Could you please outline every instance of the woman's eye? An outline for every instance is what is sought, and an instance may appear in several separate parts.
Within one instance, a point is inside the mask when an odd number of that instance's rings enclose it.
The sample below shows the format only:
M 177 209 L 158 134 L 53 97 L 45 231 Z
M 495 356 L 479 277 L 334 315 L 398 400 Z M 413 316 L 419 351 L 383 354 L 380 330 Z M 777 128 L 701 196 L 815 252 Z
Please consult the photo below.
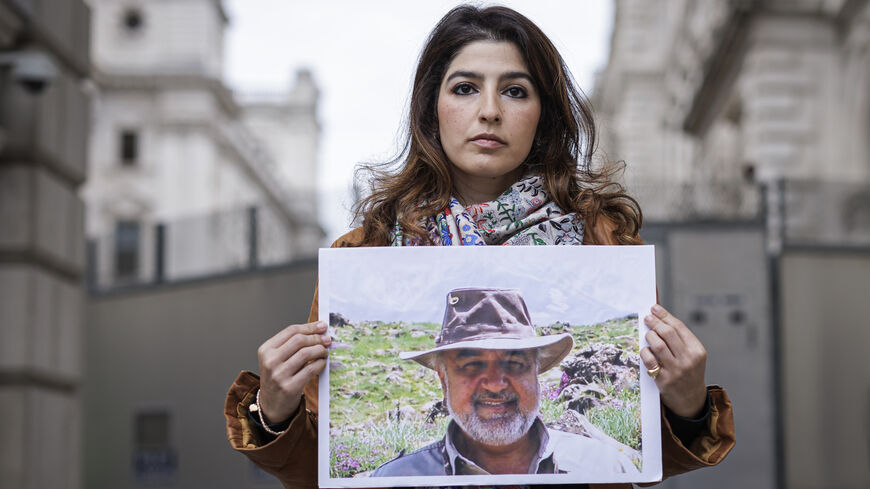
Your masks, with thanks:
M 467 83 L 462 83 L 454 87 L 453 93 L 460 95 L 470 95 L 475 91 L 473 86 Z
M 513 86 L 506 89 L 503 93 L 510 97 L 515 98 L 524 98 L 528 95 L 524 88 L 517 86 Z

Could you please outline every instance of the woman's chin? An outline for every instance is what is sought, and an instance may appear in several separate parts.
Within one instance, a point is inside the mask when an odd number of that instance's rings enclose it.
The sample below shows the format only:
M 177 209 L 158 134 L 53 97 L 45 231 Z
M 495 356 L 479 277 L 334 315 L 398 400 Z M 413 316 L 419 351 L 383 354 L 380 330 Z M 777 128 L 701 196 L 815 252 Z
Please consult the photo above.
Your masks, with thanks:
M 521 166 L 522 162 L 507 162 L 489 159 L 453 164 L 456 174 L 458 178 L 483 179 L 495 180 L 514 181 L 518 179 L 522 174 Z

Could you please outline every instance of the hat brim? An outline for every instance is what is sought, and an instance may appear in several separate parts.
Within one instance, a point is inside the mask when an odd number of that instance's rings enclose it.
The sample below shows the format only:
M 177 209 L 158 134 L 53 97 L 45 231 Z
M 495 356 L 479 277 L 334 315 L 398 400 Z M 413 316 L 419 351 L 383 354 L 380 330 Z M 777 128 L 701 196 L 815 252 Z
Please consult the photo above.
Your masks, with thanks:
M 430 369 L 435 369 L 434 361 L 437 353 L 442 351 L 460 349 L 513 350 L 522 350 L 533 349 L 538 351 L 538 358 L 539 366 L 538 373 L 542 373 L 558 365 L 564 357 L 568 355 L 573 347 L 574 342 L 570 332 L 556 335 L 549 335 L 526 338 L 493 338 L 458 342 L 441 346 L 421 352 L 399 352 L 399 357 L 405 360 L 412 360 Z

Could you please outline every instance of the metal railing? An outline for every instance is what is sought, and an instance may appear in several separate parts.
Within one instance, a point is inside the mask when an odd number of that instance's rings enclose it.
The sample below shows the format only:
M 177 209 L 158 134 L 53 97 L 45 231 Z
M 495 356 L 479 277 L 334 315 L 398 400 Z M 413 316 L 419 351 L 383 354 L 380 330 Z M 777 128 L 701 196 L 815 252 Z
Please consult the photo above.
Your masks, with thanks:
M 833 182 L 804 179 L 782 179 L 766 185 L 740 182 L 673 184 L 661 182 L 648 182 L 630 185 L 629 193 L 637 199 L 643 211 L 645 221 L 651 223 L 765 221 L 770 234 L 769 239 L 779 241 L 779 245 L 796 246 L 837 246 L 870 247 L 870 182 Z
M 640 204 L 645 220 L 653 222 L 671 221 L 736 220 L 750 220 L 759 218 L 764 212 L 764 186 L 740 181 L 692 183 L 647 182 L 628 184 L 628 191 Z
M 118 274 L 116 237 L 113 233 L 91 238 L 89 242 L 89 283 L 92 290 L 102 290 L 146 284 L 158 284 L 273 265 L 315 257 L 322 233 L 317 224 L 288 222 L 285 215 L 271 210 L 269 206 L 251 206 L 166 222 L 141 222 L 134 270 Z M 808 180 L 782 180 L 768 186 L 744 183 L 666 184 L 647 183 L 630 187 L 629 192 L 640 202 L 646 223 L 755 222 L 767 226 L 770 249 L 775 251 L 783 246 L 809 246 L 870 247 L 870 183 L 825 182 Z
M 870 183 L 826 182 L 799 180 L 786 180 L 780 183 L 782 203 L 782 236 L 785 243 L 791 245 L 805 245 L 870 246 Z
M 288 263 L 297 260 L 315 257 L 322 230 L 317 224 L 301 224 L 288 221 L 283 213 L 276 212 L 268 206 L 249 206 L 203 215 L 187 217 L 165 222 L 140 222 L 135 248 L 122 251 L 115 232 L 88 238 L 88 284 L 91 291 L 100 291 L 173 282 Z M 120 255 L 125 252 L 126 256 L 121 260 Z

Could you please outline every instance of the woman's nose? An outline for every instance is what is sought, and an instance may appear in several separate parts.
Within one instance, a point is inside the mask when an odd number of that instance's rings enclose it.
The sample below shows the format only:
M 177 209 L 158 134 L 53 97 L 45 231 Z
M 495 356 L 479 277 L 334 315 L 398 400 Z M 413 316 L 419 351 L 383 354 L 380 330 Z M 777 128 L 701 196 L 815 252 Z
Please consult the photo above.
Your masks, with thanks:
M 480 102 L 479 117 L 482 122 L 500 122 L 502 118 L 502 110 L 499 95 L 497 92 L 490 92 L 480 97 Z

